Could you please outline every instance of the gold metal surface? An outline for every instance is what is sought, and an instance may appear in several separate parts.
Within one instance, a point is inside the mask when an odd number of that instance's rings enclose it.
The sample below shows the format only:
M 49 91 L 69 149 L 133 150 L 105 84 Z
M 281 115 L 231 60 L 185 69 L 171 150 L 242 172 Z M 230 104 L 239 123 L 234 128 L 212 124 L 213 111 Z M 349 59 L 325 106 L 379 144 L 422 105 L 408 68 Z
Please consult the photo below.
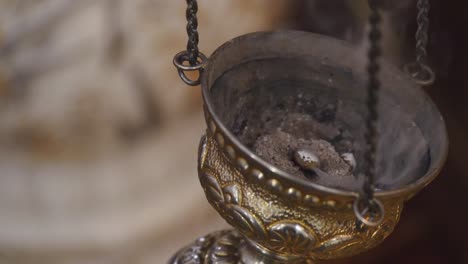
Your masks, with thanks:
M 352 207 L 352 200 L 337 194 L 317 191 L 313 193 L 298 186 L 290 186 L 280 178 L 251 165 L 249 157 L 244 157 L 234 153 L 239 153 L 235 145 L 231 145 L 220 131 L 209 129 L 206 137 L 202 139 L 199 151 L 199 177 L 208 200 L 224 219 L 259 248 L 278 256 L 294 259 L 326 259 L 344 257 L 354 255 L 375 247 L 389 235 L 398 222 L 405 197 L 381 199 L 386 211 L 385 219 L 380 226 L 359 230 Z M 212 121 L 207 114 L 207 122 L 214 128 Z

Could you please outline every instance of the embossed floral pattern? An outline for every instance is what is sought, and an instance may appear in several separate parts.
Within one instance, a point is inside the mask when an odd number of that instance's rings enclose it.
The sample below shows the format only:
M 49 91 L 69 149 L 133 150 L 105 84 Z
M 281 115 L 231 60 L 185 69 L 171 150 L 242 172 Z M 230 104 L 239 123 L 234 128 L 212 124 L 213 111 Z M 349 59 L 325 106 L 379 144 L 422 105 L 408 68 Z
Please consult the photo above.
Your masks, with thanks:
M 210 134 L 200 151 L 200 155 L 206 155 L 206 162 L 202 162 L 199 171 L 200 179 L 208 199 L 213 206 L 227 222 L 233 226 L 249 239 L 268 251 L 286 256 L 292 256 L 301 258 L 328 259 L 350 256 L 373 247 L 382 241 L 392 230 L 398 221 L 401 210 L 400 201 L 389 201 L 384 204 L 387 212 L 385 222 L 377 228 L 371 228 L 364 232 L 356 230 L 353 212 L 341 202 L 342 206 L 337 206 L 333 197 L 323 198 L 313 195 L 305 195 L 300 189 L 285 188 L 285 184 L 276 179 L 257 171 L 255 167 L 251 169 L 254 177 L 262 183 L 259 187 L 267 192 L 261 194 L 255 189 L 251 189 L 248 182 L 244 182 L 237 177 L 247 177 L 251 174 L 244 175 L 232 159 L 225 155 L 221 155 L 220 145 L 215 143 L 215 139 Z M 306 202 L 315 204 L 321 210 L 307 211 L 302 211 L 305 207 L 292 208 L 291 203 L 283 203 L 293 196 L 297 198 L 303 195 Z M 261 206 L 269 206 L 273 201 L 277 207 L 274 213 L 266 217 Z M 287 192 L 288 196 L 274 194 L 270 187 Z
M 242 200 L 242 194 L 238 185 L 234 183 L 221 188 L 215 176 L 208 173 L 204 173 L 201 178 L 202 184 L 204 187 L 207 198 L 222 215 L 228 223 L 236 227 L 245 235 L 251 238 L 260 239 L 264 239 L 266 236 L 266 231 L 261 221 L 255 215 L 245 208 L 241 206 Z
M 312 230 L 308 230 L 300 224 L 291 222 L 283 222 L 274 224 L 268 228 L 268 233 L 270 237 L 269 242 L 273 250 L 286 253 L 292 255 L 305 255 L 309 251 L 314 248 L 317 240 L 315 235 Z

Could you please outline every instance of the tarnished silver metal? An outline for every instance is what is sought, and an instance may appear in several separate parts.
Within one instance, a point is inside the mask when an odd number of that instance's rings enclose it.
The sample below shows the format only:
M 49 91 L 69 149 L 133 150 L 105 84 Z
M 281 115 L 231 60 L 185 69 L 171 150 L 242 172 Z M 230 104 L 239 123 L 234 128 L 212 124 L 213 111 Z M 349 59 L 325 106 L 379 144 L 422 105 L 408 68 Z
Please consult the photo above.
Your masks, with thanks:
M 259 123 L 258 113 L 278 106 L 293 111 L 307 111 L 308 104 L 298 100 L 320 98 L 326 101 L 338 103 L 341 110 L 336 113 L 336 120 L 342 122 L 358 142 L 364 142 L 364 120 L 368 113 L 365 100 L 367 73 L 362 64 L 362 58 L 351 44 L 338 40 L 310 33 L 294 31 L 279 31 L 248 34 L 227 42 L 212 55 L 201 76 L 205 115 L 208 129 L 200 144 L 198 162 L 198 174 L 208 201 L 235 230 L 208 236 L 212 242 L 189 248 L 177 254 L 170 263 L 305 263 L 354 255 L 375 247 L 391 233 L 399 220 L 404 203 L 426 186 L 438 175 L 447 156 L 448 142 L 444 121 L 434 104 L 407 74 L 386 63 L 381 64 L 381 88 L 378 129 L 383 132 L 379 141 L 385 148 L 378 147 L 377 162 L 388 165 L 377 170 L 376 182 L 379 186 L 375 193 L 377 207 L 386 209 L 384 213 L 366 211 L 358 204 L 354 207 L 355 202 L 360 196 L 359 190 L 320 185 L 308 180 L 296 177 L 266 162 L 253 152 L 250 143 L 238 136 L 245 123 Z M 356 174 L 362 173 L 363 149 L 352 149 L 357 162 Z M 415 144 L 420 141 L 426 142 L 428 148 L 422 157 L 414 157 Z M 355 208 L 364 221 L 370 221 L 370 225 L 361 229 L 356 223 Z M 415 161 L 418 166 L 400 167 L 403 161 Z M 419 133 L 408 134 L 415 127 Z
M 430 0 L 418 0 L 417 3 L 418 14 L 417 15 L 417 20 L 418 28 L 415 36 L 416 42 L 416 61 L 409 63 L 404 66 L 404 71 L 408 73 L 414 80 L 418 84 L 422 86 L 428 86 L 433 84 L 436 78 L 434 71 L 428 66 L 427 57 L 427 47 L 429 39 L 429 26 L 430 22 L 429 18 L 430 6 Z
M 320 168 L 320 160 L 318 156 L 309 148 L 298 148 L 294 153 L 293 158 L 294 156 L 294 160 L 302 169 L 309 170 L 313 170 L 319 168 Z
M 412 77 L 416 83 L 422 86 L 427 86 L 431 85 L 435 82 L 436 76 L 432 68 L 425 64 L 421 64 L 417 62 L 411 62 L 413 63 L 409 63 L 404 66 L 404 71 Z
M 190 56 L 188 51 L 182 51 L 175 55 L 173 61 L 174 66 L 177 68 L 180 77 L 187 85 L 194 86 L 200 85 L 201 73 L 206 64 L 208 60 L 206 56 L 202 53 L 198 51 L 198 59 L 196 64 L 192 65 L 186 65 L 183 63 L 189 62 Z M 192 72 L 197 70 L 200 74 L 196 80 L 192 80 L 186 76 L 186 72 Z
M 217 263 L 230 264 L 282 264 L 286 263 L 293 264 L 304 264 L 313 263 L 309 260 L 305 261 L 302 259 L 276 255 L 268 251 L 249 241 L 237 231 L 233 230 L 223 230 L 198 239 L 190 245 L 179 251 L 169 262 L 171 264 L 213 264 Z
M 198 86 L 200 83 L 201 73 L 207 61 L 207 59 L 205 55 L 199 51 L 198 45 L 199 41 L 198 24 L 197 14 L 198 10 L 198 5 L 197 0 L 186 0 L 187 4 L 186 14 L 187 24 L 186 29 L 188 38 L 186 50 L 178 53 L 174 56 L 173 62 L 178 71 L 180 77 L 187 85 L 194 86 Z M 186 74 L 187 71 L 198 71 L 199 75 L 195 80 L 190 79 Z M 190 65 L 185 65 L 184 63 L 188 63 Z
M 366 121 L 366 133 L 365 131 L 366 149 L 364 156 L 365 165 L 364 182 L 362 188 L 362 198 L 357 199 L 354 205 L 354 212 L 359 221 L 366 225 L 375 227 L 380 224 L 383 219 L 384 209 L 381 203 L 374 197 L 376 176 L 377 158 L 376 154 L 378 150 L 379 133 L 378 128 L 379 114 L 378 110 L 381 86 L 379 75 L 380 69 L 379 59 L 381 55 L 381 36 L 382 34 L 380 29 L 381 15 L 377 5 L 377 0 L 369 0 L 369 4 L 371 11 L 369 18 L 370 31 L 368 36 L 370 45 L 367 56 L 368 60 L 367 71 L 368 75 L 367 86 L 367 95 L 366 102 L 368 110 Z M 371 213 L 381 213 L 382 217 L 377 221 L 373 221 L 372 217 L 368 219 L 364 217 L 362 211 L 358 210 L 360 204 L 364 205 L 363 210 Z

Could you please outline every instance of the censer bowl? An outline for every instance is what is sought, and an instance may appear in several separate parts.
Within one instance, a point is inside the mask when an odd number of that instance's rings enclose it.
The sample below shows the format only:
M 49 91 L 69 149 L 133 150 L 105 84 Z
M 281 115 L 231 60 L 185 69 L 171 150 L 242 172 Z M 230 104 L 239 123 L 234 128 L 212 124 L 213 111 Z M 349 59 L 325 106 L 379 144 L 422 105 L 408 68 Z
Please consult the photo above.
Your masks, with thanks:
M 245 263 L 257 256 L 270 256 L 279 259 L 278 263 L 338 258 L 354 255 L 372 248 L 380 243 L 391 233 L 398 221 L 405 202 L 428 184 L 438 175 L 447 155 L 448 143 L 444 122 L 436 107 L 424 92 L 405 74 L 395 67 L 382 62 L 379 122 L 380 138 L 378 147 L 377 190 L 375 195 L 385 209 L 384 220 L 377 226 L 371 227 L 359 225 L 353 210 L 353 203 L 359 196 L 359 190 L 352 186 L 328 186 L 295 176 L 259 157 L 252 148 L 255 138 L 241 137 L 242 131 L 251 126 L 265 127 L 266 120 L 262 119 L 262 113 L 280 108 L 286 113 L 307 113 L 310 102 L 339 105 L 340 110 L 335 112 L 333 118 L 339 121 L 358 143 L 353 151 L 357 161 L 356 175 L 359 175 L 363 151 L 358 144 L 364 140 L 366 111 L 365 97 L 366 79 L 363 56 L 355 47 L 343 41 L 310 33 L 294 31 L 281 31 L 248 34 L 227 42 L 212 55 L 201 76 L 205 115 L 208 129 L 200 144 L 198 169 L 200 181 L 210 203 L 228 223 L 238 231 L 231 233 L 231 241 L 244 241 L 254 253 L 242 253 L 240 257 Z M 230 251 L 225 249 L 217 258 L 226 257 Z M 216 234 L 211 239 L 220 238 L 223 234 Z

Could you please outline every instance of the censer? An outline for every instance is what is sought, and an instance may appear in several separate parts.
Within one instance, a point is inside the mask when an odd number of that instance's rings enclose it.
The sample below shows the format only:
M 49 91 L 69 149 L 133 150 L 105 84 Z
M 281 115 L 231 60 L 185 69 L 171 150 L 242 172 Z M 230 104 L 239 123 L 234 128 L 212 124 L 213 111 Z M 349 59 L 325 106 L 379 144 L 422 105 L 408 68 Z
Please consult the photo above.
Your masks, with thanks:
M 198 4 L 193 0 L 187 0 L 188 6 L 187 12 L 189 41 L 187 50 L 176 55 L 174 62 L 182 79 L 189 85 L 202 85 L 207 134 L 202 137 L 198 153 L 198 174 L 208 201 L 235 230 L 222 231 L 205 236 L 178 252 L 169 262 L 174 264 L 193 263 L 306 263 L 355 255 L 377 246 L 392 232 L 399 219 L 404 203 L 426 186 L 438 175 L 447 155 L 448 141 L 444 122 L 436 107 L 420 87 L 434 82 L 434 75 L 425 62 L 425 46 L 427 42 L 427 13 L 430 5 L 427 0 L 419 0 L 417 61 L 406 67 L 406 72 L 379 60 L 380 16 L 374 1 L 369 1 L 371 7 L 368 62 L 367 70 L 359 69 L 361 59 L 351 45 L 343 41 L 311 33 L 294 31 L 259 32 L 238 37 L 224 44 L 208 60 L 197 48 L 198 39 L 196 13 Z M 188 71 L 199 71 L 198 80 L 191 80 L 184 74 Z

